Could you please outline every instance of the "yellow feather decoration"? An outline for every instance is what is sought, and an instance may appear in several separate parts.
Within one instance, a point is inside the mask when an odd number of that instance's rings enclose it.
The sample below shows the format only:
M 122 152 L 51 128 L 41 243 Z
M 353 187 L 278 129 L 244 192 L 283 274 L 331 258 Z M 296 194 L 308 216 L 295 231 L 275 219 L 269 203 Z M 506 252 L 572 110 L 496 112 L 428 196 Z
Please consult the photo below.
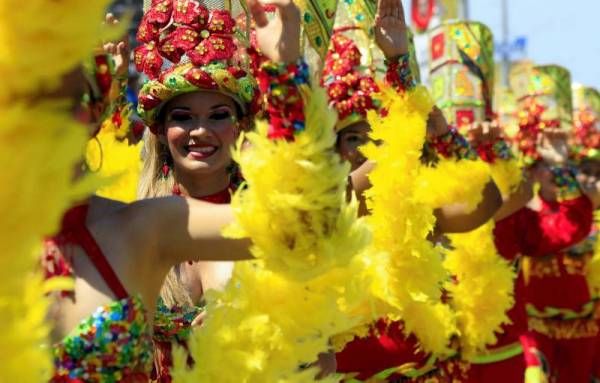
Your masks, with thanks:
M 513 295 L 514 273 L 510 264 L 499 255 L 494 243 L 494 222 L 490 222 L 468 233 L 450 235 L 453 249 L 448 251 L 444 264 L 447 270 L 456 278 L 456 282 L 447 282 L 446 288 L 450 295 L 452 307 L 456 310 L 458 325 L 460 330 L 461 352 L 463 358 L 468 359 L 496 342 L 496 332 L 500 330 L 502 324 L 510 322 L 506 314 L 514 303 Z
M 441 301 L 442 287 L 449 276 L 443 266 L 441 252 L 426 239 L 433 228 L 435 221 L 432 207 L 418 199 L 420 179 L 427 170 L 421 165 L 420 158 L 425 137 L 426 121 L 433 104 L 426 90 L 422 86 L 406 94 L 399 94 L 388 88 L 382 86 L 381 101 L 389 113 L 383 118 L 374 113 L 369 114 L 368 119 L 372 129 L 372 139 L 381 141 L 381 145 L 369 144 L 364 149 L 364 154 L 377 165 L 369 176 L 372 186 L 367 195 L 371 215 L 368 219 L 374 236 L 372 250 L 380 259 L 370 265 L 369 271 L 373 276 L 373 294 L 389 305 L 390 319 L 403 319 L 407 335 L 414 332 L 425 351 L 441 354 L 448 353 L 449 339 L 456 331 L 454 316 L 450 308 Z
M 485 186 L 490 180 L 490 174 L 489 165 L 481 160 L 466 160 L 442 159 L 433 167 L 427 167 L 422 171 L 418 181 L 416 193 L 416 198 L 433 208 L 438 208 L 444 206 L 458 204 L 465 205 L 467 212 L 473 211 L 482 200 L 483 196 L 482 192 Z
M 0 94 L 0 163 L 4 164 L 0 177 L 0 208 L 2 215 L 0 222 L 0 241 L 2 252 L 0 259 L 0 372 L 0 382 L 47 383 L 51 369 L 51 356 L 47 347 L 48 324 L 45 318 L 48 303 L 43 294 L 46 288 L 39 273 L 35 273 L 43 237 L 56 231 L 63 211 L 72 203 L 72 177 L 74 168 L 82 156 L 86 138 L 86 128 L 72 121 L 70 104 L 65 102 L 51 102 L 39 97 L 41 89 L 50 90 L 59 84 L 60 77 L 81 62 L 93 49 L 100 36 L 101 17 L 108 0 L 81 1 L 77 0 L 56 1 L 40 0 L 23 1 L 5 0 L 0 3 L 0 72 L 3 76 Z
M 363 225 L 356 222 L 356 205 L 345 203 L 349 165 L 341 160 L 334 150 L 335 136 L 334 131 L 335 115 L 325 110 L 326 100 L 320 91 L 314 91 L 306 113 L 306 131 L 296 136 L 293 142 L 282 140 L 271 140 L 266 137 L 267 124 L 263 121 L 259 122 L 255 133 L 249 133 L 246 137 L 253 146 L 253 150 L 237 151 L 233 157 L 241 166 L 245 178 L 252 187 L 235 194 L 232 202 L 237 222 L 226 231 L 226 235 L 237 238 L 247 237 L 253 239 L 253 256 L 264 261 L 267 269 L 283 274 L 292 279 L 305 280 L 315 277 L 334 267 L 347 266 L 357 251 L 341 251 L 341 249 L 355 249 L 365 245 L 367 238 Z
M 333 119 L 325 107 L 325 96 L 322 90 L 314 90 L 306 111 L 306 130 L 297 134 L 294 141 L 274 141 L 266 138 L 267 124 L 259 122 L 255 133 L 247 134 L 252 147 L 234 154 L 250 187 L 238 191 L 232 201 L 237 223 L 228 229 L 226 234 L 251 238 L 254 244 L 252 251 L 258 260 L 236 263 L 232 278 L 222 292 L 207 293 L 207 315 L 202 327 L 194 331 L 188 344 L 196 363 L 191 370 L 185 369 L 185 356 L 179 349 L 175 354 L 174 382 L 314 382 L 317 370 L 305 366 L 317 360 L 318 354 L 328 350 L 330 337 L 372 320 L 367 314 L 369 281 L 362 273 L 362 259 L 356 256 L 367 244 L 369 237 L 367 226 L 357 216 L 356 202 L 346 203 L 347 167 L 333 150 L 334 138 Z M 340 377 L 330 376 L 323 382 L 336 382 Z
M 494 163 L 490 164 L 490 169 L 492 178 L 500 191 L 503 197 L 507 197 L 512 194 L 522 181 L 522 172 L 518 159 L 510 159 L 508 160 L 496 160 Z
M 138 186 L 142 163 L 141 158 L 142 143 L 130 144 L 127 139 L 123 140 L 118 137 L 118 131 L 110 128 L 109 121 L 104 124 L 96 137 L 87 143 L 86 160 L 88 167 L 94 171 L 96 175 L 104 179 L 113 179 L 110 183 L 100 188 L 96 194 L 103 197 L 129 203 L 136 200 L 137 187 Z

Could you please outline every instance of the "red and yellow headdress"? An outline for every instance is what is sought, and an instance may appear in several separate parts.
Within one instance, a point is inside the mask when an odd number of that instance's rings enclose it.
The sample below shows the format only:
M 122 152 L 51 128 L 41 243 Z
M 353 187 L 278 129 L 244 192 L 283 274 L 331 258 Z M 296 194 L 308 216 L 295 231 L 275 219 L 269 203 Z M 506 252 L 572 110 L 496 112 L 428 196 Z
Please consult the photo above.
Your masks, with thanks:
M 573 156 L 578 160 L 587 159 L 600 159 L 600 92 L 593 88 L 583 86 L 579 84 L 575 84 L 572 88 L 573 94 L 573 105 L 574 113 L 573 117 L 574 123 L 574 129 L 571 138 L 571 147 Z
M 545 130 L 561 131 L 567 134 L 572 133 L 573 123 L 571 80 L 570 72 L 565 68 L 555 65 L 534 66 L 529 63 L 518 67 L 511 75 L 510 82 L 517 101 L 518 108 L 519 130 L 515 138 L 516 145 L 524 157 L 526 163 L 531 163 L 541 158 L 537 146 L 538 136 Z
M 249 31 L 241 32 L 237 29 L 233 9 L 226 9 L 220 1 L 217 8 L 210 9 L 195 0 L 153 0 L 145 13 L 138 30 L 137 39 L 141 44 L 134 52 L 135 64 L 138 70 L 148 76 L 149 80 L 142 88 L 139 94 L 138 112 L 153 132 L 157 132 L 156 120 L 162 106 L 169 100 L 177 95 L 201 90 L 218 91 L 231 96 L 245 112 L 251 112 L 255 110 L 257 91 L 257 84 L 252 74 L 252 64 L 248 56 L 244 51 L 244 42 L 249 42 Z M 242 8 L 238 6 L 240 15 Z

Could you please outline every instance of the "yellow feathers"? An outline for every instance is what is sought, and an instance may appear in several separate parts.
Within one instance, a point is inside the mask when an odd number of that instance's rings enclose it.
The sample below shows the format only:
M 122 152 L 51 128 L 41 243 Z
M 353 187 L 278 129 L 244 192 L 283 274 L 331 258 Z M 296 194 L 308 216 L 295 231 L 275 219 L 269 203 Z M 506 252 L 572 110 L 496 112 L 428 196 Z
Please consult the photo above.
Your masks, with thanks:
M 89 168 L 98 176 L 104 179 L 110 179 L 114 178 L 109 184 L 101 188 L 97 191 L 97 195 L 108 198 L 125 202 L 131 202 L 135 200 L 142 162 L 141 161 L 141 150 L 143 145 L 141 142 L 135 145 L 129 144 L 127 139 L 123 140 L 117 137 L 118 133 L 105 124 L 104 124 L 96 137 L 87 143 L 86 160 Z
M 447 270 L 454 276 L 455 280 L 445 284 L 457 315 L 457 320 L 461 335 L 461 350 L 463 357 L 467 360 L 486 347 L 495 343 L 496 339 L 496 332 L 500 330 L 500 326 L 509 321 L 506 313 L 514 304 L 513 293 L 514 273 L 510 264 L 499 255 L 494 244 L 494 222 L 488 223 L 469 233 L 449 235 L 453 249 L 448 251 L 444 264 Z
M 426 238 L 432 230 L 435 222 L 432 208 L 416 198 L 420 178 L 425 170 L 420 161 L 421 151 L 424 143 L 426 119 L 433 105 L 424 88 L 418 88 L 412 93 L 399 95 L 385 87 L 381 97 L 389 113 L 384 119 L 373 113 L 369 115 L 373 140 L 381 140 L 381 145 L 368 145 L 364 150 L 365 155 L 377 165 L 369 176 L 372 186 L 368 193 L 368 205 L 372 214 L 368 220 L 373 232 L 372 252 L 382 254 L 377 261 L 372 263 L 369 272 L 373 274 L 373 294 L 390 305 L 390 318 L 404 320 L 407 335 L 414 332 L 424 350 L 440 354 L 448 352 L 449 338 L 457 332 L 450 308 L 441 302 L 442 286 L 449 277 L 443 267 L 441 253 Z
M 424 169 L 419 178 L 416 193 L 416 198 L 433 208 L 438 208 L 442 206 L 457 204 L 465 205 L 467 212 L 473 211 L 482 200 L 482 191 L 487 183 L 490 181 L 490 174 L 489 165 L 481 160 L 472 161 L 468 160 L 443 159 L 434 167 L 428 167 Z
M 318 354 L 328 350 L 330 337 L 374 319 L 365 309 L 368 291 L 367 279 L 361 273 L 362 264 L 357 256 L 367 243 L 369 235 L 366 225 L 356 218 L 356 203 L 346 203 L 346 188 L 348 168 L 334 151 L 333 119 L 323 107 L 325 100 L 323 90 L 313 91 L 307 111 L 306 130 L 296 135 L 295 141 L 271 140 L 266 138 L 266 124 L 258 123 L 258 132 L 247 135 L 251 147 L 234 153 L 249 186 L 235 194 L 232 204 L 237 222 L 225 234 L 251 238 L 254 244 L 252 251 L 258 260 L 236 264 L 232 278 L 223 292 L 207 294 L 207 316 L 203 326 L 192 334 L 189 346 L 196 363 L 190 371 L 185 369 L 185 357 L 180 353 L 176 356 L 175 382 L 314 382 L 317 371 L 308 365 L 317 360 Z M 324 381 L 337 381 L 335 376 Z
M 0 92 L 0 163 L 4 164 L 0 177 L 0 208 L 2 215 L 0 222 L 0 241 L 2 252 L 0 259 L 0 331 L 0 382 L 47 382 L 51 369 L 51 360 L 47 346 L 48 323 L 45 318 L 47 303 L 43 295 L 44 287 L 37 270 L 42 238 L 56 231 L 63 211 L 70 205 L 73 172 L 83 153 L 86 129 L 72 121 L 70 102 L 49 102 L 39 98 L 41 88 L 48 90 L 57 85 L 61 76 L 72 69 L 90 53 L 98 38 L 102 11 L 109 1 L 53 1 L 37 0 L 25 1 L 5 0 L 0 3 L 0 72 L 3 76 Z
M 522 180 L 522 172 L 517 159 L 510 159 L 508 160 L 497 160 L 492 164 L 490 164 L 490 169 L 492 178 L 500 191 L 503 197 L 508 197 L 518 187 Z

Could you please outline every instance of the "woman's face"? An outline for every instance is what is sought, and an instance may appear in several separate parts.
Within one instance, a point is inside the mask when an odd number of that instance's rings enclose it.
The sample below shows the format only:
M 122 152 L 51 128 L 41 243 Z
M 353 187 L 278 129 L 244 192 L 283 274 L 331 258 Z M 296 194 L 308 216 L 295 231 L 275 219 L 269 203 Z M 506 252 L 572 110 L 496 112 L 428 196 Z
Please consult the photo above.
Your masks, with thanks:
M 233 99 L 220 93 L 200 91 L 184 94 L 176 97 L 166 105 L 164 115 L 164 134 L 176 171 L 188 173 L 210 173 L 227 168 L 231 162 L 231 148 L 235 143 L 238 136 L 237 109 Z
M 366 159 L 360 151 L 359 147 L 365 144 L 369 141 L 368 135 L 370 131 L 370 127 L 367 122 L 363 121 L 351 125 L 341 130 L 338 134 L 337 148 L 340 155 L 343 159 L 351 163 L 351 170 L 354 170 L 364 163 Z

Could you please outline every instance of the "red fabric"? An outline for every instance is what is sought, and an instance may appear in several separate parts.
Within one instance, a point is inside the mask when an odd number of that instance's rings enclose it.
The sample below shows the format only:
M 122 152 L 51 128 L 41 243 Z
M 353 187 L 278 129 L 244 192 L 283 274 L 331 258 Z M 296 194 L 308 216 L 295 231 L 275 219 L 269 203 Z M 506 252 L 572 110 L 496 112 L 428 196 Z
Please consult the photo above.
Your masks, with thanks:
M 110 265 L 96 241 L 86 226 L 86 219 L 89 209 L 89 205 L 79 205 L 68 210 L 63 217 L 62 225 L 60 233 L 56 236 L 60 245 L 69 244 L 79 245 L 93 264 L 107 285 L 112 291 L 116 298 L 120 300 L 128 297 L 129 295 L 116 274 Z
M 543 311 L 548 307 L 572 310 L 578 312 L 582 310 L 584 305 L 588 304 L 592 300 L 584 269 L 582 274 L 572 274 L 567 271 L 565 260 L 568 256 L 563 253 L 559 254 L 543 261 L 542 266 L 547 266 L 553 269 L 556 268 L 557 275 L 549 275 L 539 276 L 531 273 L 528 278 L 528 283 L 526 287 L 526 299 L 527 303 L 532 304 L 539 311 Z M 531 269 L 535 268 L 537 263 L 541 263 L 537 257 L 531 260 Z
M 541 210 L 537 212 L 539 219 L 539 239 L 534 242 L 528 243 L 523 253 L 530 256 L 542 256 L 559 252 L 578 243 L 587 237 L 591 230 L 593 221 L 593 206 L 591 200 L 583 194 L 577 198 L 560 202 L 541 200 L 542 204 Z
M 525 372 L 525 360 L 522 355 L 518 355 L 509 359 L 495 363 L 487 364 L 472 364 L 468 373 L 468 378 L 463 382 L 468 383 L 520 383 L 524 382 Z
M 589 383 L 592 372 L 594 368 L 594 361 L 597 339 L 593 338 L 567 339 L 551 339 L 539 333 L 533 332 L 530 335 L 536 342 L 541 352 L 546 358 L 549 365 L 553 383 Z
M 356 378 L 362 380 L 367 379 L 374 375 L 390 368 L 414 362 L 416 368 L 422 367 L 428 359 L 428 355 L 416 352 L 417 342 L 415 336 L 405 337 L 402 322 L 393 322 L 388 325 L 385 320 L 379 320 L 375 324 L 370 335 L 364 338 L 356 338 L 347 344 L 343 350 L 336 354 L 337 371 L 341 373 L 358 373 Z

